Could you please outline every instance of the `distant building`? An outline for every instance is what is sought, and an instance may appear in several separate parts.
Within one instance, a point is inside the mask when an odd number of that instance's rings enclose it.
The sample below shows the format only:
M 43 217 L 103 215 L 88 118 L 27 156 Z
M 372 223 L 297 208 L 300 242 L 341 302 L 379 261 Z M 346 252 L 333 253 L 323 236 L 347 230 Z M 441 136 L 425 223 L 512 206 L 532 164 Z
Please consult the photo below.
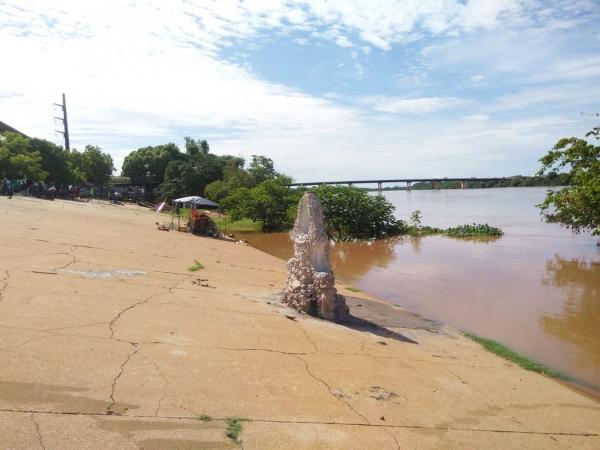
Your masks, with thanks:
M 0 122 L 0 133 L 6 132 L 7 131 L 20 134 L 21 135 L 24 137 L 28 137 L 23 133 L 7 124 L 1 121 Z
M 112 176 L 106 187 L 107 187 L 110 197 L 133 200 L 152 200 L 160 194 L 160 183 L 146 179 L 131 179 L 130 177 L 118 176 Z

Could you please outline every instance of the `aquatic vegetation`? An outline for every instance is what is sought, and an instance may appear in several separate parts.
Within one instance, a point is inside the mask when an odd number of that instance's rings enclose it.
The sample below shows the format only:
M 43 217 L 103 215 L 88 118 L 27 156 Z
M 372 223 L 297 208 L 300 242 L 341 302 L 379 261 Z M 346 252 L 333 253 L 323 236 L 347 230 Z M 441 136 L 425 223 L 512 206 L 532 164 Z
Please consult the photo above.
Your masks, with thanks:
M 474 341 L 482 345 L 487 350 L 501 357 L 510 361 L 527 370 L 532 371 L 556 378 L 566 380 L 570 379 L 567 376 L 542 364 L 528 358 L 493 340 L 484 338 L 469 332 L 463 332 L 464 335 Z
M 496 227 L 491 226 L 487 224 L 476 224 L 474 223 L 470 225 L 461 225 L 456 227 L 452 227 L 445 230 L 444 234 L 451 237 L 480 237 L 501 236 L 504 234 L 502 230 Z
M 503 235 L 503 231 L 496 227 L 491 226 L 487 224 L 467 224 L 445 229 L 421 225 L 422 215 L 420 210 L 415 210 L 411 215 L 403 234 L 408 234 L 409 236 L 418 237 L 437 234 L 445 235 L 451 237 L 465 238 L 472 237 L 498 237 Z

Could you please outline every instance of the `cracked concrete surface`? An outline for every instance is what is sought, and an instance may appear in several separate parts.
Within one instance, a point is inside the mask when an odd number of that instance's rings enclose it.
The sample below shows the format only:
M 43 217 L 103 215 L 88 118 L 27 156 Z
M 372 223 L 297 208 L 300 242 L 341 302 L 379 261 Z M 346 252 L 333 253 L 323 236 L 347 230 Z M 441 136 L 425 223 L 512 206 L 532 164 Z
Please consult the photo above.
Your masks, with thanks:
M 140 208 L 92 202 L 85 204 L 14 197 L 0 198 L 2 237 L 0 246 L 0 448 L 78 449 L 83 448 L 147 449 L 208 448 L 280 449 L 515 448 L 600 448 L 600 403 L 555 381 L 521 369 L 490 354 L 448 327 L 437 326 L 363 295 L 361 310 L 372 311 L 383 332 L 359 326 L 343 326 L 300 315 L 277 302 L 285 282 L 285 262 L 248 247 L 155 229 L 156 214 Z M 244 417 L 241 442 L 235 443 L 224 437 L 227 417 Z M 140 275 L 91 279 L 64 271 L 82 272 L 139 271 Z M 192 274 L 185 269 L 196 259 L 206 268 Z M 209 423 L 196 420 L 201 414 L 214 418 Z M 195 283 L 201 277 L 213 290 Z M 341 287 L 343 295 L 357 296 Z

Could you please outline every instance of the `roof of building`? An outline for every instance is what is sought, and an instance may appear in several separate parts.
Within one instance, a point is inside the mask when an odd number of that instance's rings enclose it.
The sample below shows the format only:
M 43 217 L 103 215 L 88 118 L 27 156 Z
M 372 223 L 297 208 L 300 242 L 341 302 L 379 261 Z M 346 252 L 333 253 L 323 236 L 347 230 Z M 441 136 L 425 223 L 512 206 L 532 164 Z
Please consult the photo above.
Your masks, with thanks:
M 23 136 L 27 137 L 25 134 L 7 124 L 1 121 L 0 122 L 0 133 L 6 132 L 7 131 L 17 133 Z

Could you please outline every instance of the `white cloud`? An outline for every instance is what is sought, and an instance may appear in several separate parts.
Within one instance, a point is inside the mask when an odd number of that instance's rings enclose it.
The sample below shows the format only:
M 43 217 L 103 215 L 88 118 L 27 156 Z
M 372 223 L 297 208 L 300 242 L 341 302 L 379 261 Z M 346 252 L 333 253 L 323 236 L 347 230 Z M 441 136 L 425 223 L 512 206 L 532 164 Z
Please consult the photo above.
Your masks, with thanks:
M 552 3 L 548 9 L 530 1 L 436 0 L 411 1 L 305 0 L 269 0 L 250 2 L 219 0 L 125 3 L 117 0 L 94 2 L 58 0 L 10 0 L 0 4 L 0 52 L 4 61 L 11 61 L 10 70 L 0 70 L 0 119 L 30 134 L 54 139 L 53 104 L 66 91 L 74 146 L 94 143 L 112 152 L 118 163 L 127 152 L 140 146 L 180 140 L 185 135 L 209 138 L 213 151 L 240 154 L 264 153 L 275 159 L 279 168 L 301 179 L 324 174 L 328 176 L 431 176 L 432 172 L 451 176 L 455 170 L 476 175 L 510 175 L 509 160 L 526 155 L 535 165 L 541 148 L 547 148 L 563 133 L 586 132 L 588 127 L 571 123 L 564 107 L 579 113 L 582 96 L 593 101 L 600 93 L 588 84 L 597 79 L 600 62 L 592 51 L 569 55 L 567 43 L 581 16 L 597 17 L 598 4 L 581 2 Z M 340 46 L 356 45 L 349 53 L 354 58 L 344 69 L 354 71 L 353 83 L 365 75 L 377 58 L 368 58 L 368 67 L 360 62 L 375 49 L 388 51 L 384 57 L 397 57 L 392 48 L 435 37 L 418 61 L 403 61 L 408 73 L 399 75 L 393 92 L 354 99 L 341 85 L 326 87 L 336 94 L 310 95 L 300 89 L 266 80 L 249 65 L 248 50 L 235 48 L 239 41 L 254 49 L 266 41 L 286 37 L 299 45 L 329 41 Z M 511 83 L 512 78 L 534 84 L 494 93 L 484 104 L 468 100 L 472 90 L 493 86 L 499 80 Z M 455 74 L 468 85 L 463 91 L 427 90 L 436 75 Z M 235 64 L 219 57 L 226 45 L 244 64 Z M 506 161 L 507 172 L 496 164 L 485 166 L 491 159 Z M 538 108 L 539 117 L 528 119 L 531 107 Z M 382 92 L 377 85 L 369 85 L 364 92 Z M 547 105 L 556 105 L 549 114 Z
M 486 121 L 490 119 L 490 116 L 486 114 L 473 114 L 471 115 L 465 116 L 464 115 L 463 120 L 467 121 L 476 122 L 482 122 Z
M 371 96 L 360 99 L 360 103 L 370 106 L 373 110 L 381 112 L 399 114 L 427 114 L 449 109 L 459 105 L 464 102 L 454 97 L 431 97 L 409 98 L 395 97 Z
M 354 46 L 346 36 L 339 36 L 335 41 L 338 46 L 343 47 L 349 48 L 350 47 L 354 47 Z

